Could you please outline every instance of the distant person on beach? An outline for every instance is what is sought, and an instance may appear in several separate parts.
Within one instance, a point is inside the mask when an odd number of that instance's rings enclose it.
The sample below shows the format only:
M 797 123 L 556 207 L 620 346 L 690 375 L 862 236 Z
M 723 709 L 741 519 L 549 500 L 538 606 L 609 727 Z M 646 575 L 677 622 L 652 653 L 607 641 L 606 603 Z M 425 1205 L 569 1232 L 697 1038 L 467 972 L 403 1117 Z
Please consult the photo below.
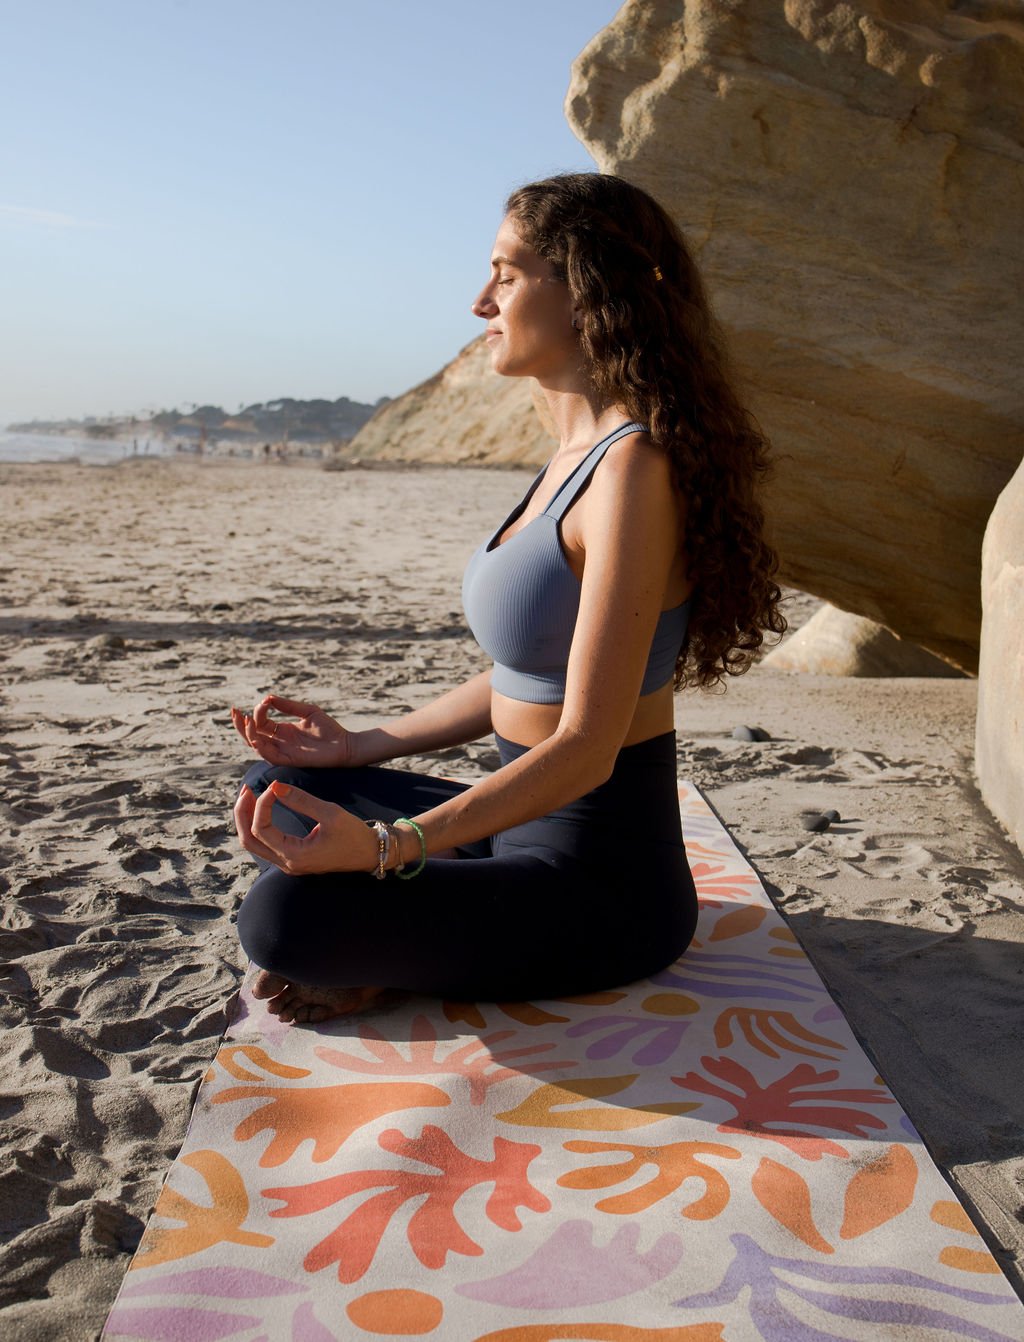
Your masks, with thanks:
M 316 705 L 268 694 L 250 714 L 232 708 L 233 725 L 261 759 L 248 771 L 233 813 L 241 842 L 262 868 L 238 914 L 239 939 L 260 972 L 253 990 L 284 1021 L 316 1022 L 358 1009 L 384 989 L 410 990 L 457 1000 L 523 1000 L 590 993 L 657 973 L 683 954 L 694 933 L 698 905 L 681 833 L 677 795 L 673 689 L 714 685 L 749 668 L 767 631 L 782 632 L 775 556 L 765 539 L 758 489 L 768 467 L 767 444 L 732 388 L 722 343 L 694 263 L 674 222 L 650 196 L 619 178 L 595 173 L 558 176 L 513 191 L 491 255 L 489 279 L 473 304 L 498 374 L 536 378 L 559 433 L 559 446 L 517 507 L 477 549 L 464 573 L 463 600 L 470 629 L 495 664 L 432 703 L 373 729 L 351 732 Z M 476 740 L 494 732 L 502 766 L 473 786 L 380 766 L 388 761 Z

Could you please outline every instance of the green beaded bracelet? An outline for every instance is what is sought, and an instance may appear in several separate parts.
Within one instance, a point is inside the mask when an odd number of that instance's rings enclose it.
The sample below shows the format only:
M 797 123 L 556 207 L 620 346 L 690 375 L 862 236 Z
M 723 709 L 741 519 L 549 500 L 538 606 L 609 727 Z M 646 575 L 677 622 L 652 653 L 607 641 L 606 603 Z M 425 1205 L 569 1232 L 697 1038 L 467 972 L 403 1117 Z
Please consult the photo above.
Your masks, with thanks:
M 395 825 L 404 824 L 409 826 L 415 831 L 419 838 L 421 854 L 419 863 L 412 871 L 396 870 L 397 879 L 408 880 L 420 874 L 426 864 L 427 856 L 425 836 L 422 829 L 417 822 L 408 818 L 400 818 L 393 822 Z

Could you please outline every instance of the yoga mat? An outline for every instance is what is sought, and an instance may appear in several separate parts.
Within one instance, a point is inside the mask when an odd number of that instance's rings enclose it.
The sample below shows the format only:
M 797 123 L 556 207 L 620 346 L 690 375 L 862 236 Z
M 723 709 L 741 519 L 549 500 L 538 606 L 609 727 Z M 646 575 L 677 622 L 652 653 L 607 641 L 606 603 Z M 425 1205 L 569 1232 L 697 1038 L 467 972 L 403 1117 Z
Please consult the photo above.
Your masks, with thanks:
M 465 1003 L 408 996 L 364 1014 L 314 1027 L 283 1026 L 242 988 L 238 1011 L 199 1093 L 185 1143 L 168 1177 L 102 1336 L 151 1342 L 339 1342 L 343 1339 L 429 1337 L 447 1342 L 654 1342 L 798 1342 L 966 1339 L 1021 1342 L 1024 1308 L 752 871 L 695 787 L 682 785 L 680 799 L 688 852 L 702 903 L 696 941 L 680 960 L 652 978 L 582 997 L 527 1002 Z

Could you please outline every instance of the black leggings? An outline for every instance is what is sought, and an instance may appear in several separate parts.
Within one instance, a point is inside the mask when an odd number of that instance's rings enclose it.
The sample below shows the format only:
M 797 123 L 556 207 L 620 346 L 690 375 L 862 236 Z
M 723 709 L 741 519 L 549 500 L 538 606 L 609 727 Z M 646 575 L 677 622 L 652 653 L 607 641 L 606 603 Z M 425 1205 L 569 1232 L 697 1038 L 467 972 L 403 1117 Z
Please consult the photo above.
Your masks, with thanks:
M 579 800 L 555 812 L 458 851 L 456 858 L 430 858 L 421 874 L 408 882 L 356 872 L 290 876 L 265 862 L 239 911 L 237 931 L 252 962 L 298 983 L 322 987 L 375 985 L 464 1000 L 517 1000 L 582 994 L 619 985 L 659 972 L 683 953 L 694 933 L 698 904 L 681 837 L 676 781 L 675 736 L 672 732 L 620 750 L 611 779 Z M 259 762 L 245 777 L 257 794 L 276 778 L 340 805 L 364 819 L 414 816 L 461 792 L 468 785 L 386 768 L 298 769 Z M 274 822 L 290 833 L 305 834 L 313 824 L 275 802 Z M 502 767 L 528 749 L 497 737 Z

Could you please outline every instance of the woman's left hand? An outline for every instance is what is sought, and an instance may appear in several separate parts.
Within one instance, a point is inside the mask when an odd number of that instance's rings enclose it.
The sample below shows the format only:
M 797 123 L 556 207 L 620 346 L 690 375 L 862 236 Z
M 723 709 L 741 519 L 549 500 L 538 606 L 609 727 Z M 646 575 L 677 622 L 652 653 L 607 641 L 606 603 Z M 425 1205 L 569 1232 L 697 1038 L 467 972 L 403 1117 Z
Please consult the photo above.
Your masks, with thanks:
M 372 871 L 378 850 L 377 840 L 372 830 L 361 820 L 338 805 L 324 801 L 301 789 L 274 780 L 258 798 L 248 786 L 244 785 L 234 808 L 235 825 L 242 848 L 273 863 L 288 875 L 302 875 L 326 872 Z M 317 822 L 309 835 L 298 837 L 283 833 L 272 821 L 272 808 L 275 800 L 282 802 L 290 809 Z

